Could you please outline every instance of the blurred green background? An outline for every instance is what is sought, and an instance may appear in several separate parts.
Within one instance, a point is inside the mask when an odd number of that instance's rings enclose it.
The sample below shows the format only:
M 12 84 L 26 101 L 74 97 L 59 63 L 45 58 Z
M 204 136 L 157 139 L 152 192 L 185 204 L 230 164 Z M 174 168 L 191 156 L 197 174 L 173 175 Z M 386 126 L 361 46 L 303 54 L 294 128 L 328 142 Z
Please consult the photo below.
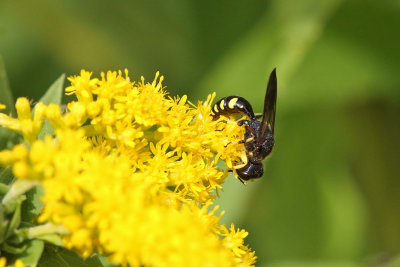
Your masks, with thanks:
M 256 266 L 372 266 L 385 264 L 400 252 L 400 74 L 400 1 L 344 0 L 313 1 L 309 0 L 186 1 L 180 0 L 119 1 L 37 0 L 0 0 L 0 51 L 5 63 L 14 97 L 27 96 L 36 101 L 61 74 L 76 75 L 83 68 L 94 72 L 97 77 L 101 71 L 129 68 L 131 79 L 138 80 L 142 74 L 151 81 L 158 70 L 167 77 L 165 83 L 171 95 L 188 94 L 190 101 L 204 100 L 210 92 L 217 91 L 217 98 L 229 95 L 240 95 L 249 100 L 256 112 L 261 112 L 268 74 L 277 66 L 278 80 L 278 97 L 276 127 L 276 144 L 272 157 L 265 162 L 265 174 L 263 178 L 244 186 L 230 176 L 218 202 L 226 212 L 222 222 L 246 228 L 250 233 L 246 240 L 259 258 Z

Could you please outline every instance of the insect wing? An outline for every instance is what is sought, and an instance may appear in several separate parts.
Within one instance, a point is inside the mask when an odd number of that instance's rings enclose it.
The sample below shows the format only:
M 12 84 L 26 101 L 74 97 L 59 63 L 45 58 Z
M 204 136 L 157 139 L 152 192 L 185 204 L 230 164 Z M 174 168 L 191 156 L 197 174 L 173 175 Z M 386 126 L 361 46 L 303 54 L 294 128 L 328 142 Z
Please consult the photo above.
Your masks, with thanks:
M 257 143 L 262 143 L 266 137 L 269 132 L 273 134 L 274 132 L 274 128 L 276 108 L 277 90 L 277 86 L 276 69 L 274 69 L 270 75 L 268 84 L 265 98 L 263 115 L 259 131 L 259 134 L 257 138 Z

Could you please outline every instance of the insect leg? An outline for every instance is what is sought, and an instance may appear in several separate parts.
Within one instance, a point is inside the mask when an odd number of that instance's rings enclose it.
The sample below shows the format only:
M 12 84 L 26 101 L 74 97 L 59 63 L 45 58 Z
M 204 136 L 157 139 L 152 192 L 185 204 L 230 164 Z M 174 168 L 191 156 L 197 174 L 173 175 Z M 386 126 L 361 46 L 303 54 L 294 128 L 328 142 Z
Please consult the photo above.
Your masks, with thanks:
M 238 142 L 241 144 L 252 141 L 256 136 L 255 132 L 254 131 L 250 126 L 250 121 L 248 120 L 241 120 L 237 122 L 237 125 L 240 126 L 245 125 L 246 128 L 251 135 L 252 137 L 245 139 L 244 139 Z
M 252 137 L 238 141 L 240 142 L 237 143 L 242 144 L 247 143 L 253 141 L 255 137 L 256 136 L 252 136 Z
M 243 179 L 239 176 L 237 176 L 237 177 L 242 184 L 246 185 L 246 184 Z M 233 170 L 228 170 L 228 172 L 233 172 Z
M 246 125 L 250 125 L 250 121 L 248 120 L 241 120 L 237 122 L 238 127 L 239 126 Z

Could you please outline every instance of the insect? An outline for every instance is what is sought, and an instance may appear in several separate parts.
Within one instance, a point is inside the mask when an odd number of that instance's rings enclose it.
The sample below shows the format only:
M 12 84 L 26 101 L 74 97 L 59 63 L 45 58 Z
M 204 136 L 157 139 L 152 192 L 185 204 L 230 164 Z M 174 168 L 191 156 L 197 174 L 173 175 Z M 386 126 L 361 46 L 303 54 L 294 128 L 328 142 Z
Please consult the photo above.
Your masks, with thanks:
M 260 178 L 263 174 L 263 169 L 262 160 L 270 154 L 274 145 L 274 128 L 276 108 L 277 90 L 276 68 L 270 74 L 264 102 L 264 109 L 262 115 L 255 115 L 251 105 L 247 100 L 239 96 L 228 96 L 223 98 L 216 102 L 212 109 L 211 114 L 214 120 L 218 119 L 220 115 L 229 115 L 244 114 L 250 119 L 246 120 L 241 120 L 236 124 L 247 127 L 246 128 L 244 139 L 238 142 L 243 143 L 246 151 L 248 162 L 245 166 L 236 170 L 240 178 L 241 182 L 256 178 Z M 256 119 L 262 117 L 261 121 Z

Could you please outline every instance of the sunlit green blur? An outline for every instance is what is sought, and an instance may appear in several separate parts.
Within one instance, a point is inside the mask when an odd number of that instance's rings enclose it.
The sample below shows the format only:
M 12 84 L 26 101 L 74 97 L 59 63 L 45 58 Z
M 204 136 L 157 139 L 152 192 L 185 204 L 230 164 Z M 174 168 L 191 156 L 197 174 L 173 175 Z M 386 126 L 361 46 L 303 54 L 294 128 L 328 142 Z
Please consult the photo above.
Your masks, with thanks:
M 61 74 L 76 75 L 82 68 L 94 72 L 97 77 L 101 71 L 129 68 L 131 79 L 138 80 L 142 74 L 150 81 L 157 70 L 166 77 L 165 84 L 171 95 L 187 95 L 191 101 L 205 100 L 208 93 L 216 91 L 218 98 L 230 95 L 239 95 L 249 100 L 256 112 L 261 112 L 268 75 L 277 66 L 278 96 L 276 126 L 276 144 L 272 155 L 264 164 L 265 172 L 264 177 L 245 186 L 232 177 L 228 178 L 218 203 L 226 213 L 221 220 L 228 225 L 232 222 L 250 232 L 246 240 L 259 257 L 257 266 L 371 266 L 383 264 L 396 256 L 400 250 L 400 1 L 344 0 L 278 0 L 214 1 L 154 0 L 148 1 L 0 0 L 0 53 L 4 60 L 14 97 L 27 96 L 36 101 Z

